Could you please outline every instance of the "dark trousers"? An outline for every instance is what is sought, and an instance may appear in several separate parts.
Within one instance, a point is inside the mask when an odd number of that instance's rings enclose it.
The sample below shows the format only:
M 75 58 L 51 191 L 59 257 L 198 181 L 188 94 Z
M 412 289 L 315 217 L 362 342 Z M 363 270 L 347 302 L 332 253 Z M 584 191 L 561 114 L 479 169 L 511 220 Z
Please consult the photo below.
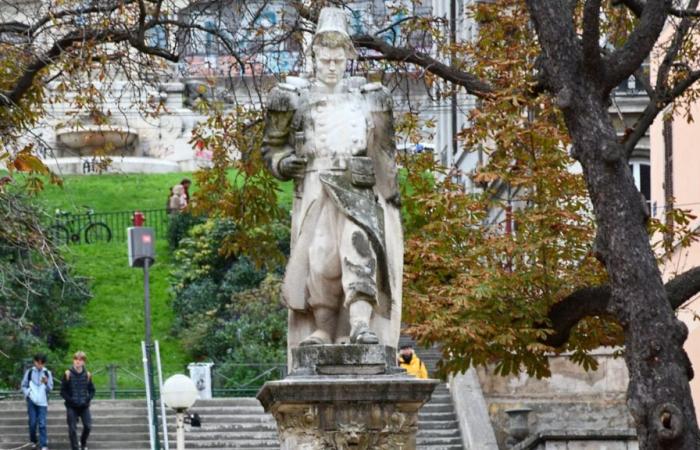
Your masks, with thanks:
M 91 429 L 91 417 L 89 409 L 89 405 L 85 407 L 66 407 L 67 413 L 67 420 L 69 431 L 69 436 L 72 450 L 78 450 L 87 446 L 87 442 Z M 77 429 L 77 423 L 79 417 L 83 427 L 80 442 L 80 447 L 78 446 Z
M 47 407 L 34 404 L 31 400 L 27 399 L 29 424 L 29 431 L 30 441 L 35 444 L 38 444 L 42 447 L 47 447 Z M 36 431 L 38 426 L 39 432 L 39 440 L 37 440 L 37 435 Z

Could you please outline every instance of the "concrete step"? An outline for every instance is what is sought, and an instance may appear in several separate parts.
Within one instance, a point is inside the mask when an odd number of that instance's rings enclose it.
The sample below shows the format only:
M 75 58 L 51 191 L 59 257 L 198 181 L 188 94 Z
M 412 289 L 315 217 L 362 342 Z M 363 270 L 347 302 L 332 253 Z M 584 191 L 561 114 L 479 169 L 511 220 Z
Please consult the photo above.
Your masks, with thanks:
M 453 412 L 453 405 L 450 403 L 438 403 L 436 404 L 429 402 L 425 405 L 424 405 L 420 412 L 424 414 L 431 413 L 449 412 Z
M 458 424 L 456 420 L 434 421 L 423 421 L 419 420 L 419 430 L 421 431 L 425 430 L 446 429 L 458 429 Z
M 419 413 L 418 419 L 419 423 L 437 421 L 443 421 L 447 420 L 454 421 L 456 420 L 456 415 L 452 410 L 447 412 L 431 413 Z
M 448 429 L 419 429 L 417 436 L 419 438 L 430 438 L 435 437 L 439 438 L 452 437 L 460 437 L 460 433 L 458 428 L 450 428 Z
M 279 450 L 276 424 L 271 415 L 266 414 L 256 398 L 232 398 L 198 401 L 192 410 L 201 416 L 202 428 L 188 428 L 186 435 L 187 449 L 225 450 L 238 449 Z M 149 450 L 149 441 L 146 402 L 142 400 L 96 400 L 91 407 L 93 419 L 93 429 L 90 440 L 90 448 L 96 450 Z M 432 397 L 419 414 L 418 450 L 463 450 L 458 427 L 449 392 L 444 383 L 436 388 Z M 14 449 L 26 444 L 26 404 L 22 401 L 0 401 L 0 450 Z M 48 418 L 48 427 L 51 450 L 69 450 L 64 406 L 61 402 L 55 401 L 50 404 Z M 175 441 L 175 419 L 173 411 L 167 411 L 168 428 L 167 433 L 173 448 Z

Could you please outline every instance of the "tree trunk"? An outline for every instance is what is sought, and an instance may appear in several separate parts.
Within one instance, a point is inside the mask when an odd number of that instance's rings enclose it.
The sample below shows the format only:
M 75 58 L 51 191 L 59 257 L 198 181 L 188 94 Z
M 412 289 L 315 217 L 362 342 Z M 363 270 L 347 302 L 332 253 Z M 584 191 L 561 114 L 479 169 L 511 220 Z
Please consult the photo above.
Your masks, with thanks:
M 646 229 L 647 214 L 642 197 L 636 188 L 604 102 L 597 97 L 595 87 L 579 86 L 569 107 L 564 110 L 567 125 L 573 141 L 575 156 L 581 163 L 597 221 L 596 250 L 605 264 L 610 279 L 611 293 L 610 312 L 617 317 L 624 330 L 625 338 L 625 359 L 629 372 L 628 405 L 636 424 L 640 450 L 696 450 L 698 446 L 698 429 L 688 381 L 693 376 L 689 361 L 682 347 L 688 332 L 686 326 L 676 318 L 668 299 Z

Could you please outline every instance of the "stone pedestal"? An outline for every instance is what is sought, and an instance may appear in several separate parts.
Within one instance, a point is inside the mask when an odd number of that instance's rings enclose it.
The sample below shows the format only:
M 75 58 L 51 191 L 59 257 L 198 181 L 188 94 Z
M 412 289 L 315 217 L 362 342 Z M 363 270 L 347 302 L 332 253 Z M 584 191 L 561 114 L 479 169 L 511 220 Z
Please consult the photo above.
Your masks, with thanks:
M 439 381 L 415 379 L 396 367 L 394 348 L 377 345 L 322 345 L 296 348 L 292 352 L 292 371 L 286 379 L 266 383 L 257 395 L 265 410 L 276 418 L 282 450 L 344 450 L 348 449 L 369 450 L 416 450 L 417 412 L 428 399 Z

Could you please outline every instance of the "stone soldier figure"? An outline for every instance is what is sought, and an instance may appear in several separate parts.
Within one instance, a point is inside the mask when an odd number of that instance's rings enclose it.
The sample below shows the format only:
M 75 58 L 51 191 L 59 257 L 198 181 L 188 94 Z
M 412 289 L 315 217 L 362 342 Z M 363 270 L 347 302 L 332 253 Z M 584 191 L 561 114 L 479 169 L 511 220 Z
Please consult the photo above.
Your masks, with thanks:
M 403 240 L 400 219 L 391 94 L 379 83 L 368 83 L 361 77 L 344 77 L 347 60 L 357 56 L 348 33 L 345 12 L 336 8 L 323 8 L 312 43 L 315 77 L 309 81 L 290 77 L 269 93 L 263 153 L 268 168 L 278 179 L 295 179 L 295 194 L 292 223 L 292 249 L 283 284 L 283 299 L 290 309 L 288 347 L 341 343 L 397 345 L 400 329 Z

